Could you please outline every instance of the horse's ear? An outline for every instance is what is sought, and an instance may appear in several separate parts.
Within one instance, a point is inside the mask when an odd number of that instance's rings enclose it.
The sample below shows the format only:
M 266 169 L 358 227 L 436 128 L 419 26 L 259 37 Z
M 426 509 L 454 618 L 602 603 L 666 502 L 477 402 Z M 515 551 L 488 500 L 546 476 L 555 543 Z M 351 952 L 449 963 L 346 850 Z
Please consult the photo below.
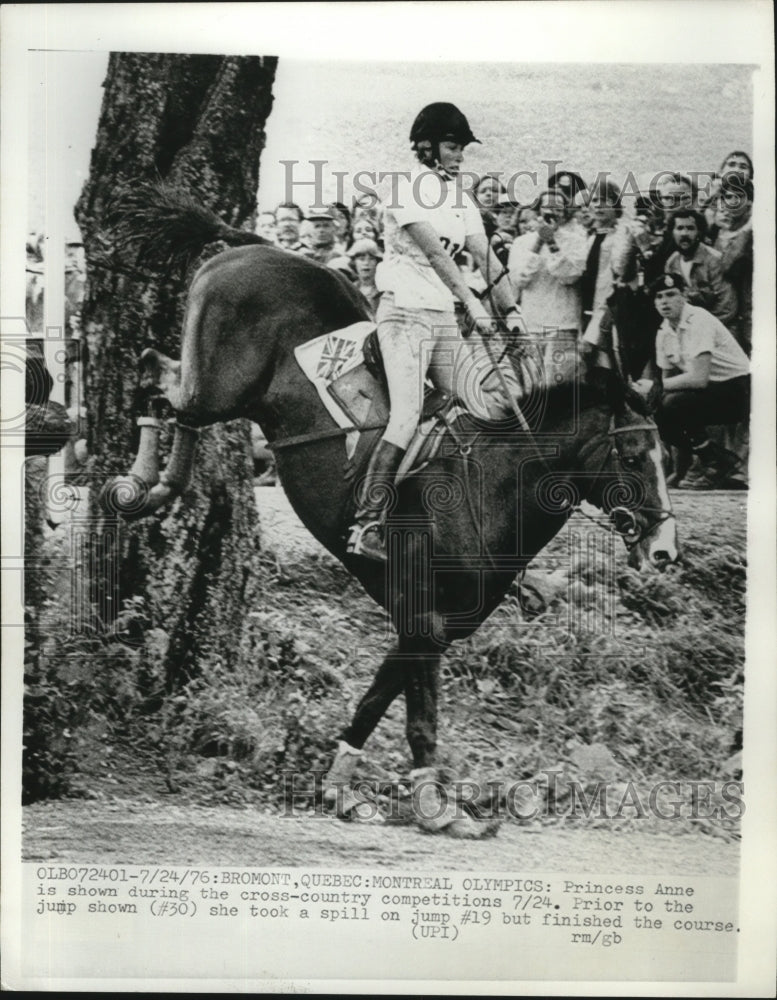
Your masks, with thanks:
M 619 374 L 612 369 L 598 366 L 589 369 L 586 376 L 586 381 L 616 415 L 624 410 L 626 403 L 626 386 Z

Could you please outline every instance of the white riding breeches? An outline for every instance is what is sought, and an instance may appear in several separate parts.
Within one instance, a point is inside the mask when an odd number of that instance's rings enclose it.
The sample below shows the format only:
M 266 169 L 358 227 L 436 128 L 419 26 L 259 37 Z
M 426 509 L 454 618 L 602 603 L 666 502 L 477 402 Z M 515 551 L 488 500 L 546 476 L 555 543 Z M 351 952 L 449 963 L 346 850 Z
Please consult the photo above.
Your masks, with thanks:
M 427 372 L 434 386 L 461 399 L 471 412 L 486 419 L 502 419 L 510 410 L 505 398 L 501 378 L 496 375 L 492 358 L 501 356 L 503 348 L 499 338 L 492 340 L 490 353 L 477 337 L 465 340 L 462 336 L 454 313 L 424 309 L 412 309 L 395 306 L 392 293 L 384 293 L 377 310 L 378 334 L 387 378 L 391 409 L 390 418 L 383 436 L 385 440 L 403 449 L 407 448 L 414 434 L 422 413 L 425 381 Z M 509 364 L 502 364 L 501 368 L 517 397 L 520 393 Z

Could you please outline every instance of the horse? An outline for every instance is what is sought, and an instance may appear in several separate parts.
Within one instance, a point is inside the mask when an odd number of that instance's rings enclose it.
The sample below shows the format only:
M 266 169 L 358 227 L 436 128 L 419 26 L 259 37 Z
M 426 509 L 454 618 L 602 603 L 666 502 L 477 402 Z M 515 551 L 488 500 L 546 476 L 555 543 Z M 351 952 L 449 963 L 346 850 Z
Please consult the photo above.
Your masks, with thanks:
M 389 613 L 398 635 L 344 732 L 323 788 L 338 815 L 367 818 L 363 802 L 347 790 L 362 748 L 393 700 L 403 693 L 406 701 L 406 735 L 412 755 L 415 818 L 421 829 L 459 836 L 482 836 L 486 825 L 445 801 L 435 764 L 440 659 L 451 643 L 472 634 L 493 612 L 533 557 L 556 535 L 583 498 L 609 515 L 628 546 L 630 563 L 662 566 L 678 557 L 675 521 L 665 483 L 660 442 L 644 401 L 613 372 L 577 373 L 544 390 L 534 431 L 509 421 L 494 424 L 462 411 L 445 430 L 442 446 L 421 471 L 407 475 L 391 492 L 387 522 L 388 564 L 347 553 L 346 538 L 360 476 L 344 477 L 344 437 L 295 360 L 294 348 L 310 339 L 369 318 L 364 300 L 344 275 L 225 225 L 218 217 L 184 199 L 178 203 L 168 193 L 162 209 L 151 201 L 133 218 L 149 249 L 183 255 L 216 240 L 238 244 L 211 257 L 195 274 L 188 290 L 179 363 L 150 349 L 141 356 L 142 378 L 171 403 L 178 422 L 166 470 L 158 477 L 157 435 L 150 426 L 130 475 L 112 480 L 103 491 L 103 507 L 126 517 L 144 517 L 175 499 L 185 487 L 193 464 L 197 428 L 243 416 L 259 424 L 276 455 L 278 476 L 293 508 L 304 525 Z M 376 426 L 362 431 L 361 440 L 372 443 L 382 431 Z

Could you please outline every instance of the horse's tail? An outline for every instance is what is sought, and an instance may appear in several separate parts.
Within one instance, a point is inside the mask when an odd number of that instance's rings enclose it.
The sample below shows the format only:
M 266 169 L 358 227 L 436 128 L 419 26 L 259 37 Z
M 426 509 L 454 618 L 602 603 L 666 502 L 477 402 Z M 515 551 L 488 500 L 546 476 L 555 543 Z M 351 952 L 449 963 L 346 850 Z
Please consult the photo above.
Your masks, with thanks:
M 166 270 L 174 268 L 187 268 L 208 244 L 219 241 L 235 246 L 254 244 L 269 244 L 269 241 L 252 232 L 235 228 L 198 202 L 190 195 L 165 182 L 143 184 L 121 195 L 110 210 L 109 220 L 115 242 L 133 252 L 138 263 Z

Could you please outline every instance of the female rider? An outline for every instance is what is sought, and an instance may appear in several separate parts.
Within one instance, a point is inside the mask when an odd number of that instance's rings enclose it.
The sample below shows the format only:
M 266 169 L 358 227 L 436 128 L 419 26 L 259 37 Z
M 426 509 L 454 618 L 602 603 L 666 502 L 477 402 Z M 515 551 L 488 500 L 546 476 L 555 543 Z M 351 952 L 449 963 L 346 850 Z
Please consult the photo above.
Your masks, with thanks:
M 421 415 L 424 376 L 433 358 L 421 347 L 436 337 L 450 337 L 457 329 L 454 300 L 458 298 L 467 312 L 473 331 L 486 339 L 495 333 L 494 321 L 468 285 L 453 258 L 466 247 L 484 276 L 490 278 L 489 292 L 503 316 L 508 329 L 525 332 L 509 281 L 500 280 L 506 273 L 489 247 L 478 206 L 470 193 L 463 190 L 458 179 L 464 147 L 476 140 L 463 113 L 450 103 L 435 103 L 423 108 L 413 123 L 409 138 L 419 164 L 410 172 L 390 174 L 383 199 L 385 256 L 378 268 L 376 283 L 383 294 L 377 312 L 378 336 L 385 364 L 391 407 L 390 419 L 380 442 L 374 451 L 358 495 L 358 505 L 347 551 L 378 560 L 387 559 L 382 514 L 403 454 L 412 438 Z

